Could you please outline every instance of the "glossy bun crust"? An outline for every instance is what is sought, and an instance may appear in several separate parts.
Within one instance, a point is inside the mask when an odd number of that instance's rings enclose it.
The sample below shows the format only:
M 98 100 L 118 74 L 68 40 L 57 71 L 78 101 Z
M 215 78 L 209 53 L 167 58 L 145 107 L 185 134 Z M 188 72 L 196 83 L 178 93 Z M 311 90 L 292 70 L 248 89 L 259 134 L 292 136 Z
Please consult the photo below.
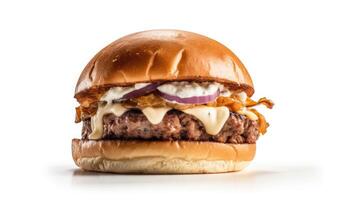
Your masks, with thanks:
M 229 144 L 209 142 L 170 141 L 131 141 L 109 140 L 86 140 L 72 139 L 72 154 L 75 162 L 81 169 L 92 171 L 119 173 L 150 173 L 161 174 L 208 173 L 216 173 L 238 171 L 246 167 L 253 159 L 255 155 L 256 148 L 256 144 Z
M 76 86 L 75 93 L 75 97 L 86 95 L 104 87 L 121 86 L 130 85 L 139 82 L 164 81 L 186 80 L 205 81 L 215 81 L 226 84 L 234 89 L 242 89 L 250 96 L 254 93 L 253 84 L 250 76 L 246 69 L 237 56 L 225 46 L 214 40 L 198 34 L 190 32 L 175 30 L 152 30 L 132 34 L 121 38 L 110 44 L 95 55 L 87 65 L 80 76 Z

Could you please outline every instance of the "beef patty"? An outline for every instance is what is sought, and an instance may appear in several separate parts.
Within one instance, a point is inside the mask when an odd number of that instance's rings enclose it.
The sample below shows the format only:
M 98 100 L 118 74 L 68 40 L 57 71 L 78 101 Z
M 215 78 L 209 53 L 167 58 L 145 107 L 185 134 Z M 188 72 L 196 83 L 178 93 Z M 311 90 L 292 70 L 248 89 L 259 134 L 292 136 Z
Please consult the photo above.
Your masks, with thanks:
M 253 121 L 246 117 L 246 116 L 231 112 L 229 117 L 225 124 L 218 134 L 214 135 L 207 134 L 203 125 L 196 117 L 176 110 L 172 110 L 168 112 L 160 123 L 155 125 L 150 123 L 145 116 L 140 110 L 131 110 L 118 117 L 113 114 L 108 114 L 103 117 L 104 130 L 103 131 L 103 139 L 140 140 L 175 140 L 198 141 L 212 141 L 216 142 L 240 144 L 247 143 L 251 144 L 255 143 L 259 136 L 257 121 Z M 88 139 L 88 136 L 91 132 L 91 125 L 90 118 L 83 120 L 82 139 Z

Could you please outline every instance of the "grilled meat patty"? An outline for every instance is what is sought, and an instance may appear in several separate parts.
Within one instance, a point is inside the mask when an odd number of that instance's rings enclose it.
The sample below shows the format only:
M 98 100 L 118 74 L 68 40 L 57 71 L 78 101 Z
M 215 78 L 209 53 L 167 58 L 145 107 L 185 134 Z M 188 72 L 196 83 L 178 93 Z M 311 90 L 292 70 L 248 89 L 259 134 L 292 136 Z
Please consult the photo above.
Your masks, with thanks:
M 103 117 L 104 130 L 103 131 L 103 139 L 138 140 L 175 140 L 198 141 L 208 141 L 239 144 L 248 143 L 250 144 L 255 143 L 259 136 L 257 121 L 253 121 L 246 117 L 246 116 L 231 112 L 229 117 L 225 124 L 218 134 L 214 135 L 207 134 L 203 125 L 198 119 L 193 116 L 177 110 L 172 110 L 167 113 L 159 124 L 151 124 L 140 110 L 131 110 L 118 117 L 113 114 L 108 114 Z M 91 122 L 89 117 L 83 121 L 82 139 L 88 139 L 88 136 L 91 132 Z

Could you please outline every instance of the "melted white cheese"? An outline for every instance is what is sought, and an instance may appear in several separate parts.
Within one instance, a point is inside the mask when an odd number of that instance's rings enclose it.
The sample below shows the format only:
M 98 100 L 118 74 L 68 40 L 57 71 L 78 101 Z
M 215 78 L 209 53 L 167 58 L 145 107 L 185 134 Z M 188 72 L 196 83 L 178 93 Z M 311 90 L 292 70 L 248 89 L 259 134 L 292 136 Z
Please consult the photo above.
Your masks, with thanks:
M 159 124 L 162 120 L 165 115 L 171 108 L 167 107 L 155 108 L 151 107 L 147 107 L 143 109 L 142 110 L 143 113 L 150 122 L 150 123 L 155 124 Z
M 125 113 L 128 109 L 123 107 L 121 104 L 107 104 L 103 106 L 99 106 L 97 111 L 96 115 L 92 116 L 91 119 L 91 125 L 92 133 L 87 137 L 90 139 L 99 139 L 102 137 L 103 127 L 103 122 L 102 120 L 104 115 L 111 113 L 112 113 L 117 116 L 120 116 Z
M 228 108 L 223 106 L 221 107 L 217 107 L 197 106 L 199 107 L 189 108 L 191 109 L 182 110 L 182 112 L 192 115 L 199 119 L 203 124 L 207 133 L 213 135 L 214 135 L 218 134 L 220 130 L 221 130 L 228 118 L 230 114 L 229 110 Z

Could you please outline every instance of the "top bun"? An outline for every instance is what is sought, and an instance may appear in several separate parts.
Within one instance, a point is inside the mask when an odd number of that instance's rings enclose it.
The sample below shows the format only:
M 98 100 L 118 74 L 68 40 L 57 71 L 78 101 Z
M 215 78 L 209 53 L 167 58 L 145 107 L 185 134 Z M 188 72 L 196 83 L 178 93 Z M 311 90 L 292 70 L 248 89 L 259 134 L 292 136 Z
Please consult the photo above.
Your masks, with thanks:
M 248 96 L 252 96 L 254 92 L 253 84 L 250 76 L 243 64 L 236 55 L 225 46 L 214 40 L 204 36 L 195 33 L 177 30 L 151 30 L 128 35 L 117 40 L 110 44 L 95 55 L 87 65 L 81 74 L 76 86 L 75 93 L 76 97 L 95 90 L 108 87 L 129 85 L 140 82 L 163 81 L 189 80 L 208 81 L 216 81 L 227 85 L 232 88 L 244 90 Z

